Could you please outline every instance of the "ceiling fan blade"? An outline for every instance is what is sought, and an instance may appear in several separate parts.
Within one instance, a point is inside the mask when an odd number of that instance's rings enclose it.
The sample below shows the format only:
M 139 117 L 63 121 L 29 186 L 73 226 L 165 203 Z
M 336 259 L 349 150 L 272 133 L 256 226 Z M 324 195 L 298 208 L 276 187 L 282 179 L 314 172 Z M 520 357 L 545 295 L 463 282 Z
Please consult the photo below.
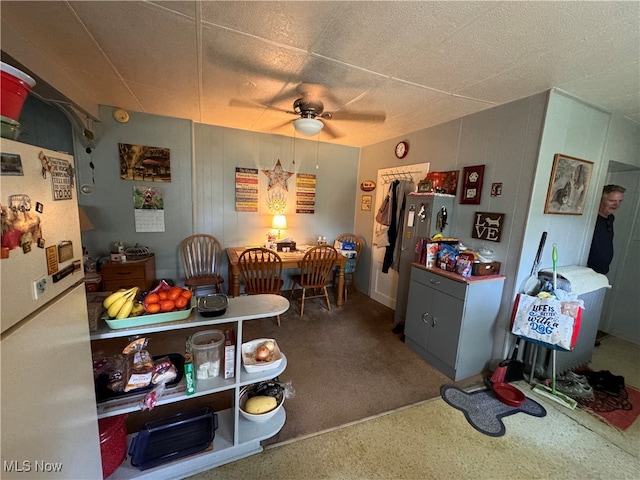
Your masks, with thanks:
M 276 103 L 298 97 L 309 99 L 316 99 L 321 101 L 324 98 L 328 98 L 335 99 L 322 84 L 306 83 L 303 82 L 294 87 L 290 87 L 283 90 L 275 96 L 271 97 L 268 103 Z
M 235 107 L 254 108 L 266 109 L 278 111 L 285 113 L 297 115 L 297 113 L 292 111 L 273 106 L 268 105 L 257 102 L 246 100 L 233 98 L 235 99 L 230 99 L 229 106 Z
M 287 125 L 291 125 L 294 120 L 288 120 L 272 127 L 270 127 L 270 130 L 274 131 L 279 130 L 287 126 Z
M 256 108 L 268 108 L 267 106 L 257 102 L 246 100 L 234 98 L 229 101 L 229 106 L 235 107 Z
M 339 138 L 345 135 L 339 132 L 333 127 L 328 124 L 328 122 L 323 122 L 324 124 L 322 131 L 326 132 L 330 137 L 335 138 Z
M 306 95 L 310 95 L 316 97 L 323 97 L 327 95 L 327 88 L 320 84 L 308 83 L 304 83 L 299 84 L 296 88 L 297 93 L 301 96 Z
M 343 110 L 345 111 L 337 111 L 323 114 L 323 118 L 329 118 L 337 120 L 352 121 L 365 121 L 369 122 L 380 123 L 384 122 L 386 118 L 386 114 L 383 112 L 358 112 Z

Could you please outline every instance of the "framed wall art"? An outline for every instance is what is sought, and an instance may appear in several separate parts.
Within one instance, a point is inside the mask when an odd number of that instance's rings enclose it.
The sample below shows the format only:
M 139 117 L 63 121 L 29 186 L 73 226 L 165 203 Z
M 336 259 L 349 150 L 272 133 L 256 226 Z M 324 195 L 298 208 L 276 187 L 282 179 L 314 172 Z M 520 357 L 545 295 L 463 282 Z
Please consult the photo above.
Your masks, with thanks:
M 462 177 L 462 186 L 460 202 L 462 204 L 480 204 L 481 198 L 483 179 L 485 165 L 477 165 L 477 166 L 464 167 Z
M 364 211 L 371 211 L 372 203 L 372 195 L 362 195 L 361 200 L 361 210 Z
M 582 215 L 584 208 L 589 184 L 593 168 L 593 162 L 588 161 L 560 154 L 554 155 L 554 161 L 545 204 L 544 214 Z
M 474 219 L 474 223 L 472 233 L 472 238 L 496 242 L 500 242 L 500 239 L 504 223 L 505 214 L 500 213 L 480 212 L 476 212 Z

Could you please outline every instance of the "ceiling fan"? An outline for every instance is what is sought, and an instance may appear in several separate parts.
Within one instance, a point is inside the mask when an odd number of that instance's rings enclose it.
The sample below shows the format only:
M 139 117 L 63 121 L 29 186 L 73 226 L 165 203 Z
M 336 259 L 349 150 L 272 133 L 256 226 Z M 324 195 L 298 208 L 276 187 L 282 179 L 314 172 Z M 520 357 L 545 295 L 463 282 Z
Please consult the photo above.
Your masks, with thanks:
M 258 108 L 265 108 L 299 116 L 297 119 L 288 121 L 278 127 L 292 123 L 297 132 L 306 136 L 312 136 L 317 134 L 322 130 L 332 137 L 337 138 L 343 136 L 325 121 L 330 120 L 363 121 L 377 123 L 383 122 L 386 117 L 385 112 L 357 112 L 345 110 L 340 110 L 333 112 L 325 112 L 321 96 L 318 91 L 319 86 L 311 86 L 307 84 L 302 84 L 297 88 L 300 97 L 293 101 L 293 110 L 287 110 L 271 105 L 252 102 L 236 99 L 231 100 L 230 105 Z

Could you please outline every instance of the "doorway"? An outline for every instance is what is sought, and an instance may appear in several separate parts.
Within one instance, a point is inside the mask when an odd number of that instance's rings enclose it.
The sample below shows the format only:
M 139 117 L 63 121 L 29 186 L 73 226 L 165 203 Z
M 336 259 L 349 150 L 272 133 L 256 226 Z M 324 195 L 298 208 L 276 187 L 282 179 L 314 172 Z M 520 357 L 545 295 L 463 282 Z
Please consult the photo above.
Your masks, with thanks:
M 398 273 L 390 268 L 386 274 L 381 271 L 386 249 L 382 246 L 378 246 L 377 239 L 384 227 L 374 221 L 371 243 L 372 247 L 370 274 L 370 297 L 383 305 L 395 310 L 398 281 Z M 420 180 L 425 178 L 429 170 L 429 163 L 425 162 L 378 170 L 376 195 L 375 196 L 374 211 L 377 212 L 388 192 L 390 184 L 396 179 L 404 179 L 411 178 L 416 186 Z
M 608 277 L 612 287 L 605 298 L 599 329 L 609 334 L 640 346 L 640 329 L 637 320 L 640 309 L 640 298 L 637 294 L 638 263 L 640 259 L 640 225 L 638 221 L 640 217 L 640 169 L 614 161 L 610 161 L 606 183 L 624 186 L 626 190 L 623 204 L 616 214 L 614 244 L 615 254 Z

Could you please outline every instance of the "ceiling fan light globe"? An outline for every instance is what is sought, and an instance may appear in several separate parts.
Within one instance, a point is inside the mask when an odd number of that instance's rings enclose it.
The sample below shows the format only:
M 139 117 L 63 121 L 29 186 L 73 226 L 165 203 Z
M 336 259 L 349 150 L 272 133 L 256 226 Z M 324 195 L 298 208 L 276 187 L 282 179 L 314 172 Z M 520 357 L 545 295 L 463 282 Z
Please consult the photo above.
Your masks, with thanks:
M 293 121 L 295 130 L 299 133 L 306 136 L 312 136 L 318 134 L 322 129 L 324 125 L 321 121 L 314 118 L 300 118 Z

